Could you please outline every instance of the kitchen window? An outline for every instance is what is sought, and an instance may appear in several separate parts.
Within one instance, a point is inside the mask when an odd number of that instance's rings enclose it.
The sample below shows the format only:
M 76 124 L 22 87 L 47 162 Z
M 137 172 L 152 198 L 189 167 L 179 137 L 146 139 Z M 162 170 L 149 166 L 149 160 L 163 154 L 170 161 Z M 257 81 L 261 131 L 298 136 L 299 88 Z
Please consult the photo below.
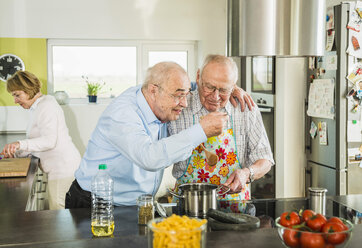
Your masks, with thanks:
M 118 95 L 128 88 L 142 83 L 148 67 L 162 61 L 173 61 L 181 65 L 188 73 L 191 79 L 195 78 L 196 73 L 195 62 L 195 42 L 173 42 L 127 41 L 73 40 L 56 40 L 50 39 L 48 42 L 48 94 L 52 94 L 57 91 L 66 91 L 70 98 L 70 103 L 87 103 L 87 98 L 86 83 L 83 77 L 87 77 L 90 82 L 98 82 L 104 85 L 98 97 L 101 102 Z

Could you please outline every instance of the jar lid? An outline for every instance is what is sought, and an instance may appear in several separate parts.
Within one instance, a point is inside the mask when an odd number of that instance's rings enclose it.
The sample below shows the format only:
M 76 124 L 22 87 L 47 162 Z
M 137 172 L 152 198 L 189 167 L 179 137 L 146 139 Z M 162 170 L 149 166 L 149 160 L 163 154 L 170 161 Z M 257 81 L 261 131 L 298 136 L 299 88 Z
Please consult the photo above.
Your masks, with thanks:
M 153 196 L 150 194 L 143 194 L 138 197 L 138 201 L 152 201 L 153 203 Z
M 308 189 L 310 193 L 326 193 L 328 190 L 325 188 L 313 187 L 309 187 Z

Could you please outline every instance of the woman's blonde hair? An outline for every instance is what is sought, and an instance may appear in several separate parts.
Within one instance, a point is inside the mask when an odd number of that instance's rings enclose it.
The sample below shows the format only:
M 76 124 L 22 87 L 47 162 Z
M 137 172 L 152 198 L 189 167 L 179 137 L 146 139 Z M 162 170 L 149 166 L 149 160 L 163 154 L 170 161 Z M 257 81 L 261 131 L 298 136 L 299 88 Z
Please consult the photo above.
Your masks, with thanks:
M 41 83 L 39 79 L 33 74 L 27 71 L 17 71 L 14 75 L 7 80 L 7 91 L 10 93 L 14 91 L 19 91 L 17 90 L 23 91 L 27 94 L 29 95 L 29 99 L 32 99 L 36 94 L 40 92 L 41 87 Z

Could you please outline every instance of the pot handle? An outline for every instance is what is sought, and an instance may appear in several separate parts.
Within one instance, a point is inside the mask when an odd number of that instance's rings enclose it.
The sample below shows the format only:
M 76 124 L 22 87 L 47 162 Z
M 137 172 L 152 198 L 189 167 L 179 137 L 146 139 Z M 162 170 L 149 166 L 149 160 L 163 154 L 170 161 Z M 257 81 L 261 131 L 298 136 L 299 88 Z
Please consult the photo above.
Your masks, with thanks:
M 230 191 L 230 188 L 228 186 L 224 185 L 221 185 L 217 187 L 216 190 L 216 191 L 219 196 L 222 195 L 223 195 Z
M 167 189 L 170 194 L 178 198 L 185 198 L 185 196 L 179 195 L 171 189 Z

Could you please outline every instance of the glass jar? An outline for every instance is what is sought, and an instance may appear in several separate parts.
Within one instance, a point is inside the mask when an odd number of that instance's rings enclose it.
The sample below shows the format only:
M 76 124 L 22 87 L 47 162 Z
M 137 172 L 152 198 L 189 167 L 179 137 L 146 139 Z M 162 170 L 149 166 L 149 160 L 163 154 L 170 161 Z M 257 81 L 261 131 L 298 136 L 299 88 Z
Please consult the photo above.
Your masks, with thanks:
M 166 218 L 156 218 L 152 221 L 148 223 L 148 248 L 159 247 L 191 247 L 206 248 L 206 238 L 207 220 L 205 219 L 190 218 L 186 216 L 171 215 L 173 216 Z
M 139 196 L 137 201 L 138 209 L 138 224 L 143 225 L 147 225 L 148 222 L 154 218 L 154 209 L 153 196 L 148 194 L 144 194 L 140 196 Z

